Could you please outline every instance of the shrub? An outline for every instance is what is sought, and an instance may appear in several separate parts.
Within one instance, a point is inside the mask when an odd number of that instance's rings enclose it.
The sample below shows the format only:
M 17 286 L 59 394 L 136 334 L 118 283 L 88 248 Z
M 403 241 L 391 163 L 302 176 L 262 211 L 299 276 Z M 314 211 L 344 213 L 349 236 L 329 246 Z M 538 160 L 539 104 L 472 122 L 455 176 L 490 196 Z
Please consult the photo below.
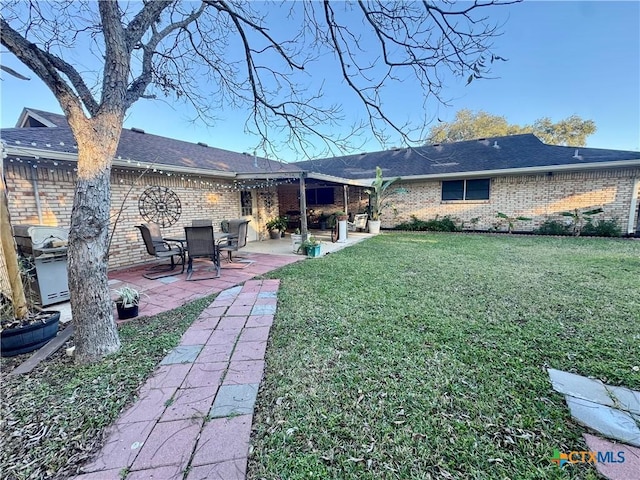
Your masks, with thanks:
M 397 225 L 395 228 L 399 230 L 412 231 L 425 231 L 448 232 L 460 231 L 462 229 L 455 223 L 456 222 L 447 215 L 440 220 L 437 215 L 436 218 L 431 220 L 423 221 L 412 215 L 411 218 L 413 220 Z
M 571 235 L 572 233 L 570 229 L 567 225 L 560 221 L 554 220 L 549 219 L 542 223 L 538 228 L 534 230 L 534 233 L 544 235 Z
M 622 235 L 622 231 L 616 219 L 609 220 L 599 220 L 594 224 L 588 221 L 584 226 L 581 231 L 581 235 L 593 236 L 612 237 L 619 237 Z

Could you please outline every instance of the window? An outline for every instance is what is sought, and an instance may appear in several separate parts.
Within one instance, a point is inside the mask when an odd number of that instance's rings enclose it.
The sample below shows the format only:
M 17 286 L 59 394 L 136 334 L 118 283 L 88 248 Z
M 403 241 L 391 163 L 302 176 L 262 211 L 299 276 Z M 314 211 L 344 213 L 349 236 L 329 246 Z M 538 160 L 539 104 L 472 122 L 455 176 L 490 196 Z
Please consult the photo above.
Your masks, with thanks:
M 323 187 L 325 188 L 306 189 L 306 203 L 309 205 L 329 205 L 334 204 L 334 187 Z
M 252 207 L 253 203 L 252 198 L 252 191 L 241 191 L 241 216 L 252 216 Z
M 466 180 L 444 181 L 442 183 L 442 201 L 448 201 L 461 200 L 465 201 L 480 200 L 489 200 L 490 179 L 478 179 L 476 180 Z

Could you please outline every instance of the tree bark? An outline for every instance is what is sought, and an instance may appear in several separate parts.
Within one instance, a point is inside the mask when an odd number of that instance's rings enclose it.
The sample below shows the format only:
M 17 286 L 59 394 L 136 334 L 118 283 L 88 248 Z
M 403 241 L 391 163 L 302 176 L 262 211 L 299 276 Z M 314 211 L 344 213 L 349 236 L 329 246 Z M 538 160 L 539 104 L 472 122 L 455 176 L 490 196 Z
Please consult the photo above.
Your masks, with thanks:
M 72 315 L 75 327 L 76 349 L 75 354 L 77 363 L 88 363 L 101 360 L 104 356 L 117 352 L 121 344 L 117 333 L 107 275 L 108 261 L 108 241 L 110 221 L 110 181 L 111 161 L 116 151 L 122 127 L 122 114 L 106 113 L 78 123 L 82 125 L 71 124 L 78 146 L 78 177 L 75 192 L 69 236 L 68 265 Z

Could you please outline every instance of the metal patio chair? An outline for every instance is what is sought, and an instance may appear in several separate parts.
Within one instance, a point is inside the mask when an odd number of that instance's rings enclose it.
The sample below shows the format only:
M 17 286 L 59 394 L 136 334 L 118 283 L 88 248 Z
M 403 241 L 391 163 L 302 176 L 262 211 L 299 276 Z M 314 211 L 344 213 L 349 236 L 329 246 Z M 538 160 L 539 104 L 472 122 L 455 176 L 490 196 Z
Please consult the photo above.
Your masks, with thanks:
M 193 227 L 206 226 L 212 226 L 212 220 L 210 219 L 196 219 L 192 220 L 192 225 Z
M 180 275 L 184 272 L 185 257 L 185 253 L 183 249 L 179 244 L 166 241 L 162 238 L 160 228 L 157 224 L 144 224 L 136 226 L 140 231 L 148 254 L 159 260 L 170 259 L 170 264 L 164 263 L 151 266 L 148 270 L 149 273 L 143 274 L 144 278 L 155 279 L 178 274 L 176 270 L 176 266 L 181 265 Z M 174 257 L 178 257 L 179 261 Z
M 229 220 L 229 236 L 221 242 L 219 246 L 219 250 L 228 252 L 228 261 L 233 262 L 232 253 L 246 246 L 247 241 L 248 227 L 250 220 L 242 219 Z
M 220 259 L 218 247 L 215 242 L 213 228 L 212 226 L 193 226 L 191 227 L 184 227 L 188 254 L 187 281 L 211 279 L 220 277 Z M 215 271 L 215 276 L 192 278 L 193 272 L 193 262 L 194 258 L 209 258 L 213 263 L 213 267 Z M 208 271 L 214 271 L 209 268 Z

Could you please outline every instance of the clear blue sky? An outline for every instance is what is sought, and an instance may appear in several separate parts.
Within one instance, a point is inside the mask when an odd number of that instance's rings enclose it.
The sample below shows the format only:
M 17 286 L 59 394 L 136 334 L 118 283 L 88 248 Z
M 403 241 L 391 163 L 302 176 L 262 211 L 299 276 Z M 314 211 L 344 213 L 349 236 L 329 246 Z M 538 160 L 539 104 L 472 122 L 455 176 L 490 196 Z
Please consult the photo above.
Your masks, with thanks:
M 486 13 L 498 23 L 504 22 L 501 36 L 494 41 L 494 50 L 509 61 L 494 63 L 493 74 L 497 79 L 474 81 L 467 87 L 464 80 L 449 82 L 443 95 L 451 100 L 449 106 L 431 105 L 427 117 L 451 120 L 458 109 L 484 110 L 490 113 L 505 116 L 511 123 L 524 124 L 546 116 L 556 121 L 574 114 L 596 121 L 598 131 L 588 139 L 588 147 L 628 150 L 640 150 L 640 2 L 548 1 L 528 1 L 521 4 L 486 9 Z M 244 132 L 245 113 L 226 109 L 218 115 L 224 118 L 213 127 L 187 122 L 194 114 L 181 104 L 164 101 L 141 100 L 130 109 L 124 126 L 143 128 L 149 133 L 195 142 L 203 141 L 212 146 L 240 152 L 251 151 L 257 140 Z M 3 54 L 2 62 L 33 78 L 26 83 L 3 73 L 1 83 L 1 127 L 13 127 L 23 106 L 58 112 L 62 112 L 53 96 L 41 82 L 9 55 Z M 414 102 L 402 91 L 394 91 L 385 103 L 392 113 L 400 113 L 410 120 L 418 121 L 424 113 L 421 102 Z M 334 78 L 329 78 L 331 101 L 343 102 L 345 112 L 357 111 L 354 95 Z M 364 147 L 358 150 L 376 150 L 381 147 L 373 139 L 367 139 Z M 291 161 L 300 159 L 289 153 L 283 153 L 282 160 Z

